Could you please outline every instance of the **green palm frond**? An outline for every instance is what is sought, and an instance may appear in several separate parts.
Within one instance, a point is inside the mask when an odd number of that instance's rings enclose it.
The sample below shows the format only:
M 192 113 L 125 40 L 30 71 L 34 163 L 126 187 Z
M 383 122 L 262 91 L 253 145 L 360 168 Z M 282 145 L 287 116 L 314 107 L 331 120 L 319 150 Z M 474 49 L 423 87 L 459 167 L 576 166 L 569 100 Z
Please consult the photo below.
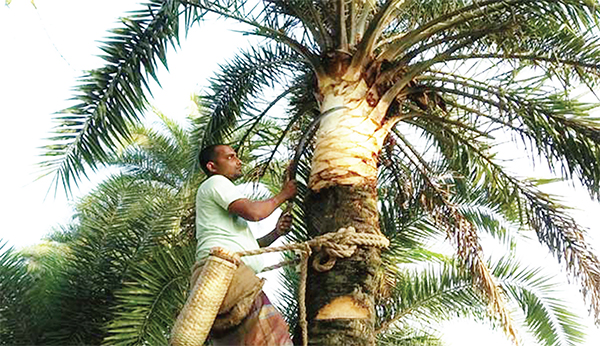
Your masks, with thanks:
M 53 344 L 97 344 L 105 337 L 104 324 L 115 317 L 114 307 L 115 301 L 114 292 L 127 281 L 137 263 L 148 257 L 157 245 L 176 241 L 181 230 L 182 219 L 184 215 L 184 205 L 173 194 L 170 188 L 166 190 L 125 177 L 118 176 L 109 179 L 90 195 L 82 200 L 78 206 L 77 223 L 77 235 L 70 245 L 71 251 L 64 274 L 68 279 L 68 284 L 63 285 L 58 293 L 61 304 L 61 326 L 49 338 Z
M 125 339 L 130 341 L 140 337 L 167 338 L 163 332 L 169 330 L 171 321 L 165 317 L 175 318 L 178 305 L 170 305 L 173 297 L 185 296 L 185 288 L 162 293 L 163 303 L 156 302 L 145 324 L 133 334 L 121 326 L 133 323 L 127 306 L 121 306 L 120 291 L 131 295 L 130 283 L 147 274 L 144 270 L 163 270 L 163 274 L 182 274 L 171 265 L 177 263 L 186 269 L 185 280 L 189 278 L 190 259 L 186 257 L 188 247 L 193 247 L 193 208 L 194 194 L 199 178 L 198 172 L 192 169 L 192 155 L 191 134 L 181 126 L 159 114 L 163 123 L 163 130 L 153 130 L 134 126 L 131 131 L 135 140 L 112 157 L 108 164 L 117 169 L 91 193 L 80 200 L 76 207 L 77 214 L 72 225 L 66 230 L 69 248 L 68 265 L 60 272 L 66 281 L 57 291 L 55 297 L 60 303 L 58 325 L 53 332 L 47 335 L 47 344 L 99 344 L 110 334 L 109 344 Z M 160 274 L 154 273 L 153 278 L 160 278 Z M 141 304 L 139 299 L 131 301 Z M 161 332 L 155 331 L 161 326 Z
M 274 22 L 278 17 L 287 16 L 291 22 L 289 25 L 291 30 L 306 30 L 300 36 L 306 39 L 312 39 L 316 41 L 313 43 L 319 47 L 319 51 L 323 52 L 335 47 L 331 35 L 331 20 L 332 16 L 324 16 L 328 9 L 327 2 L 313 1 L 292 0 L 290 1 L 275 1 L 268 3 L 266 8 L 267 16 Z M 306 46 L 313 46 L 308 42 Z
M 190 116 L 189 119 L 191 128 L 189 130 L 189 142 L 191 146 L 190 151 L 190 164 L 187 166 L 191 167 L 193 172 L 200 172 L 201 170 L 199 160 L 199 155 L 203 147 L 201 146 L 207 126 L 210 120 L 207 116 L 203 116 L 203 110 L 207 109 L 210 105 L 210 99 L 195 94 L 192 99 L 196 107 L 195 114 Z
M 396 273 L 396 286 L 392 289 L 391 296 L 378 303 L 378 332 L 381 333 L 393 328 L 396 323 L 412 320 L 417 321 L 426 321 L 443 320 L 455 316 L 476 316 L 480 318 L 485 316 L 485 303 L 474 289 L 470 274 L 451 263 L 447 263 L 437 268 L 431 266 L 427 269 L 419 272 L 399 269 Z
M 60 314 L 60 302 L 57 298 L 57 294 L 63 286 L 67 284 L 67 278 L 64 274 L 67 266 L 70 250 L 67 244 L 58 242 L 49 241 L 45 241 L 38 244 L 29 246 L 24 248 L 20 251 L 20 255 L 26 260 L 28 276 L 31 278 L 31 284 L 26 295 L 30 311 L 29 324 L 27 331 L 31 344 L 46 344 L 51 333 L 61 325 L 57 318 Z
M 469 80 L 463 77 L 457 78 L 440 74 L 434 77 L 425 77 L 425 81 L 430 78 L 443 86 L 432 88 L 444 94 L 443 98 L 448 100 L 457 99 L 449 103 L 459 105 L 465 111 L 464 115 L 455 121 L 464 122 L 466 126 L 489 127 L 487 135 L 498 135 L 498 127 L 513 133 L 513 139 L 521 142 L 542 157 L 547 158 L 550 169 L 556 170 L 567 179 L 577 178 L 587 188 L 591 196 L 597 198 L 600 179 L 599 168 L 588 163 L 597 160 L 600 150 L 600 127 L 594 119 L 586 116 L 596 105 L 578 102 L 565 97 L 564 93 L 551 93 L 538 88 L 522 87 L 511 89 Z M 452 127 L 445 119 L 428 117 L 427 120 L 439 123 L 451 131 Z M 476 108 L 478 112 L 468 112 Z M 424 120 L 418 120 L 424 124 Z
M 131 12 L 129 16 L 122 19 L 123 27 L 111 31 L 111 35 L 101 48 L 107 54 L 100 56 L 107 62 L 104 67 L 88 72 L 82 79 L 74 99 L 79 103 L 58 113 L 57 119 L 59 123 L 55 129 L 56 135 L 51 138 L 52 144 L 45 145 L 47 160 L 42 163 L 48 174 L 55 174 L 54 182 L 56 187 L 60 184 L 68 191 L 72 182 L 76 184 L 85 175 L 86 165 L 93 170 L 106 161 L 114 150 L 130 138 L 129 125 L 138 121 L 140 114 L 146 107 L 145 91 L 149 91 L 149 76 L 157 81 L 156 72 L 159 61 L 166 66 L 166 51 L 169 44 L 174 45 L 178 42 L 179 26 L 179 0 L 149 0 L 145 9 Z M 185 18 L 192 17 L 187 10 Z
M 481 2 L 455 1 L 442 2 L 436 1 L 424 3 L 412 3 L 399 9 L 399 19 L 395 30 L 390 30 L 385 56 L 394 57 L 401 55 L 412 48 L 435 41 L 442 36 L 450 37 L 454 34 L 474 32 L 480 27 L 502 26 L 505 28 L 500 32 L 488 31 L 478 48 L 502 50 L 521 49 L 520 32 L 521 27 L 539 29 L 528 33 L 527 39 L 533 39 L 538 35 L 543 35 L 544 31 L 535 26 L 528 26 L 544 17 L 544 26 L 567 27 L 574 31 L 584 31 L 596 25 L 594 18 L 598 10 L 593 4 L 583 4 L 579 1 L 524 1 L 520 0 L 508 1 L 492 1 Z M 401 31 L 400 35 L 394 35 L 394 31 Z M 448 44 L 451 40 L 447 42 L 437 44 Z M 406 55 L 416 55 L 410 53 Z
M 17 252 L 13 249 L 4 250 L 5 243 L 0 245 L 0 289 L 2 293 L 0 297 L 0 345 L 31 345 L 52 344 L 51 336 L 60 326 L 60 306 L 61 302 L 57 297 L 57 293 L 63 285 L 67 284 L 67 278 L 63 275 L 67 262 L 69 249 L 65 243 L 46 241 L 39 244 L 26 247 Z
M 560 286 L 550 277 L 543 275 L 540 269 L 525 268 L 514 260 L 503 258 L 494 267 L 494 274 L 501 279 L 501 284 L 505 291 L 514 301 L 518 303 L 525 316 L 525 322 L 540 344 L 549 346 L 568 345 L 578 345 L 584 341 L 584 332 L 581 326 L 581 320 L 560 298 Z
M 277 298 L 275 301 L 276 307 L 282 314 L 288 324 L 290 332 L 293 337 L 293 340 L 300 340 L 301 334 L 299 319 L 298 289 L 300 281 L 300 275 L 297 267 L 288 266 L 283 268 L 283 272 L 279 278 L 278 283 L 281 287 L 277 292 Z M 292 259 L 288 254 L 285 259 Z
M 486 308 L 486 303 L 470 283 L 470 274 L 450 261 L 437 266 L 433 266 L 413 271 L 401 270 L 397 272 L 396 285 L 390 297 L 381 301 L 378 305 L 379 329 L 384 336 L 388 330 L 401 329 L 417 324 L 421 321 L 445 321 L 459 316 L 491 321 L 495 319 Z M 579 319 L 559 298 L 559 285 L 552 279 L 542 274 L 540 269 L 528 269 L 513 259 L 506 257 L 488 265 L 514 306 L 519 306 L 525 315 L 525 325 L 536 337 L 539 343 L 548 346 L 575 345 L 583 341 L 583 333 Z
M 126 176 L 117 176 L 107 180 L 95 193 L 84 199 L 78 216 L 80 225 L 91 232 L 97 232 L 101 238 L 103 243 L 113 250 L 126 249 L 135 249 L 140 253 L 136 255 L 143 257 L 143 250 L 160 241 L 167 239 L 180 231 L 180 220 L 184 203 L 169 189 L 164 189 L 142 181 L 136 181 Z M 128 260 L 128 256 L 114 255 L 120 259 Z
M 12 247 L 7 249 L 7 242 L 1 240 L 0 245 L 0 290 L 3 294 L 0 294 L 0 345 L 9 345 L 31 343 L 36 341 L 35 336 L 31 337 L 28 333 L 28 327 L 31 327 L 30 318 L 30 310 L 27 300 L 27 291 L 31 286 L 32 280 L 27 274 L 27 267 L 25 259 L 21 256 Z
M 202 147 L 217 143 L 225 143 L 227 138 L 232 134 L 238 122 L 241 118 L 245 105 L 256 97 L 261 96 L 263 87 L 271 87 L 278 83 L 285 84 L 286 74 L 295 66 L 301 63 L 297 55 L 292 51 L 281 45 L 264 45 L 252 49 L 248 52 L 242 52 L 228 64 L 221 66 L 221 71 L 211 79 L 211 90 L 206 97 L 210 102 L 205 112 L 210 116 L 210 120 L 205 129 Z
M 168 344 L 170 332 L 179 311 L 185 302 L 192 266 L 195 261 L 195 241 L 184 246 L 173 246 L 156 248 L 151 256 L 147 259 L 136 265 L 124 286 L 115 293 L 116 300 L 115 313 L 117 317 L 107 324 L 108 336 L 104 339 L 103 344 L 110 345 L 164 345 Z
M 521 180 L 507 173 L 505 168 L 495 162 L 493 153 L 489 152 L 487 145 L 464 131 L 455 131 L 443 121 L 435 121 L 429 122 L 419 121 L 414 123 L 426 130 L 427 135 L 436 140 L 441 152 L 456 171 L 463 174 L 470 184 L 480 185 L 486 191 L 488 203 L 497 205 L 497 210 L 507 220 L 535 230 L 540 241 L 548 246 L 558 259 L 565 258 L 565 263 L 571 274 L 579 278 L 594 306 L 598 305 L 598 283 L 600 279 L 600 262 L 585 240 L 585 231 L 567 212 L 568 208 L 564 206 L 553 197 L 540 191 L 535 180 Z
M 399 191 L 391 186 L 385 185 L 385 180 L 380 180 L 380 218 L 381 232 L 391 241 L 388 249 L 382 253 L 382 260 L 393 274 L 397 265 L 401 263 L 414 263 L 426 261 L 446 261 L 445 257 L 427 249 L 428 240 L 443 235 L 443 231 L 436 226 L 425 209 L 421 207 L 417 195 L 410 195 L 408 200 L 404 199 L 403 191 Z M 390 169 L 393 165 L 382 170 L 383 174 Z M 420 187 L 414 183 L 415 191 L 419 191 Z M 412 180 L 407 179 L 402 181 L 411 184 Z M 393 180 L 394 185 L 400 180 Z
M 309 70 L 305 68 L 304 70 L 299 71 L 292 84 L 297 86 L 297 88 L 292 89 L 292 93 L 289 99 L 289 107 L 290 115 L 294 117 L 299 117 L 303 119 L 312 119 L 317 117 L 320 113 L 319 104 L 315 96 L 318 93 L 316 76 Z M 306 127 L 310 121 L 307 121 Z M 298 116 L 301 114 L 305 116 Z
M 573 31 L 563 23 L 550 22 L 541 18 L 531 18 L 527 25 L 521 27 L 522 34 L 516 35 L 507 35 L 504 39 L 502 47 L 510 45 L 510 49 L 505 47 L 504 52 L 469 52 L 465 54 L 457 54 L 448 60 L 462 60 L 466 61 L 489 60 L 498 62 L 505 60 L 504 66 L 520 64 L 525 67 L 529 67 L 528 72 L 532 74 L 540 74 L 535 70 L 542 70 L 546 78 L 557 78 L 565 86 L 571 84 L 572 80 L 580 80 L 588 85 L 592 91 L 597 82 L 598 70 L 599 38 L 591 31 Z M 534 39 L 519 42 L 517 36 L 525 35 Z M 553 47 L 553 51 L 549 51 L 548 47 Z
M 192 178 L 196 165 L 191 148 L 190 137 L 181 126 L 159 114 L 164 130 L 159 131 L 141 126 L 136 126 L 131 130 L 133 142 L 107 162 L 112 167 L 118 167 L 126 174 L 139 179 L 165 184 L 175 190 L 181 189 L 186 181 Z
M 441 346 L 445 345 L 442 338 L 434 333 L 429 332 L 425 330 L 416 330 L 408 326 L 392 330 L 377 335 L 377 344 L 381 346 L 389 345 L 390 346 Z
M 55 242 L 61 244 L 67 244 L 74 240 L 77 230 L 77 226 L 73 222 L 69 222 L 71 223 L 62 224 L 52 228 L 50 232 L 41 239 L 45 241 Z

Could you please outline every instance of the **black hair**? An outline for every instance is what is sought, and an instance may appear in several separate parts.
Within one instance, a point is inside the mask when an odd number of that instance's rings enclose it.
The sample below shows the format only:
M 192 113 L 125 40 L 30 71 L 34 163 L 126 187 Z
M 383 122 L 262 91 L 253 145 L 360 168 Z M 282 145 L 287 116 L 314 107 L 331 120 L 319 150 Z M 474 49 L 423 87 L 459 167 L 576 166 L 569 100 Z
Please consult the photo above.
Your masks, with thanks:
M 212 173 L 208 170 L 207 166 L 208 162 L 213 161 L 216 159 L 216 150 L 215 150 L 217 147 L 223 145 L 221 144 L 213 144 L 215 145 L 210 145 L 202 149 L 199 154 L 199 160 L 201 169 L 202 169 L 207 176 L 210 176 Z

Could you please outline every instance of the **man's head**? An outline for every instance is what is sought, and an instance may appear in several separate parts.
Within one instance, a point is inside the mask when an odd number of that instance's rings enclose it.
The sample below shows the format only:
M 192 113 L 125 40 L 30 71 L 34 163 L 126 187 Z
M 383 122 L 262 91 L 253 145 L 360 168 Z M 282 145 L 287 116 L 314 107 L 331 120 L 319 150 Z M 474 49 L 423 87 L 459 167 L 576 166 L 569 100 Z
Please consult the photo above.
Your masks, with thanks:
M 205 173 L 209 176 L 216 174 L 222 175 L 233 181 L 242 176 L 241 166 L 241 162 L 237 156 L 236 152 L 230 146 L 219 144 L 217 145 L 213 145 L 206 147 L 200 152 L 199 157 L 201 167 Z

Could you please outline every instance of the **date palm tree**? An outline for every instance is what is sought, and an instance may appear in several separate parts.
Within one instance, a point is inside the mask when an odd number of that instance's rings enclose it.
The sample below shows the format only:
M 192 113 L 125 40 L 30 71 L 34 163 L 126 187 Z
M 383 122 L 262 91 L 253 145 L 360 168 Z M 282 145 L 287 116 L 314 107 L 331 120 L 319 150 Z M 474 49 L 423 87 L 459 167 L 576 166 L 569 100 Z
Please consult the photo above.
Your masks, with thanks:
M 0 244 L 0 289 L 2 293 L 0 300 L 0 345 L 31 345 L 52 344 L 52 334 L 64 327 L 60 314 L 62 303 L 57 294 L 68 282 L 68 278 L 65 273 L 70 248 L 63 242 L 53 241 L 46 239 L 39 243 L 17 250 L 13 248 L 5 249 L 6 244 Z
M 193 209 L 194 191 L 201 173 L 192 168 L 190 135 L 173 122 L 163 117 L 163 129 L 158 130 L 136 127 L 131 129 L 135 142 L 123 148 L 109 160 L 112 170 L 106 179 L 76 203 L 72 222 L 49 235 L 46 242 L 19 251 L 9 250 L 0 256 L 0 287 L 3 293 L 0 302 L 0 326 L 1 344 L 14 345 L 99 345 L 106 337 L 106 326 L 118 316 L 115 312 L 118 291 L 134 276 L 139 262 L 176 253 L 187 271 L 191 267 L 181 252 L 193 245 Z M 173 296 L 184 295 L 185 289 L 173 288 L 169 293 Z M 180 285 L 187 285 L 186 276 Z
M 425 243 L 433 237 L 442 235 L 439 229 L 432 225 L 427 212 L 416 202 L 420 194 L 417 187 L 415 194 L 406 197 L 410 213 L 400 213 L 394 208 L 381 207 L 382 232 L 391 239 L 391 248 L 384 253 L 386 292 L 375 299 L 378 344 L 397 344 L 401 342 L 420 342 L 431 345 L 444 339 L 432 334 L 426 325 L 432 321 L 445 321 L 458 315 L 483 320 L 494 320 L 493 315 L 487 313 L 485 300 L 473 286 L 471 274 L 450 257 L 428 250 Z M 182 229 L 175 241 L 157 243 L 133 264 L 119 287 L 113 289 L 111 296 L 116 298 L 111 306 L 112 313 L 102 329 L 107 330 L 103 340 L 105 345 L 120 345 L 143 344 L 162 345 L 168 343 L 169 331 L 175 320 L 176 312 L 183 304 L 195 254 L 194 223 L 189 221 L 194 209 L 190 200 L 184 208 L 177 208 L 164 214 L 177 216 Z M 581 340 L 581 331 L 576 317 L 560 302 L 552 291 L 556 287 L 537 270 L 529 269 L 514 261 L 503 260 L 490 266 L 514 306 L 519 306 L 524 313 L 525 325 L 543 345 L 574 345 Z M 179 172 L 181 177 L 196 179 L 191 163 L 194 155 L 193 136 L 164 117 L 167 134 L 160 135 L 157 131 L 143 128 L 136 130 L 136 144 L 127 147 L 111 165 L 125 170 L 133 180 L 141 184 L 161 185 L 172 179 L 165 179 L 167 172 Z M 477 197 L 483 192 L 465 186 L 465 192 L 455 202 L 485 232 L 496 235 L 509 247 L 516 241 L 509 236 L 510 232 L 494 215 L 492 206 L 482 205 Z M 253 136 L 248 146 L 255 149 L 245 151 L 246 159 L 252 164 L 247 165 L 245 177 L 250 180 L 262 172 L 270 155 L 268 151 L 262 154 L 260 149 L 276 140 L 280 131 L 273 122 L 255 125 L 261 135 Z M 298 340 L 301 336 L 296 327 L 298 321 L 297 304 L 298 276 L 292 267 L 286 268 L 280 309 L 287 315 Z M 162 194 L 148 196 L 148 191 L 137 189 L 123 189 L 119 183 L 111 194 L 120 196 L 137 193 L 150 199 L 163 199 Z M 275 172 L 281 173 L 280 162 L 270 164 L 273 171 L 264 173 L 266 182 L 274 181 L 274 188 L 280 185 Z M 118 217 L 113 217 L 116 224 L 137 224 L 135 214 L 123 213 Z M 398 195 L 392 187 L 379 195 L 387 206 Z M 292 236 L 298 240 L 304 236 L 304 223 L 298 220 Z M 112 239 L 126 238 L 130 230 L 113 227 Z M 197 185 L 197 182 L 170 184 L 183 197 L 188 185 Z M 136 213 L 140 219 L 147 219 L 149 214 L 156 214 L 155 208 L 146 213 Z M 232 134 L 238 143 L 245 131 L 241 129 Z M 419 265 L 423 270 L 409 270 L 407 264 Z M 424 186 L 416 176 L 412 186 Z M 300 168 L 298 175 L 305 175 L 306 171 Z M 106 219 L 98 214 L 100 222 Z M 131 249 L 139 248 L 132 243 Z
M 75 223 L 50 236 L 56 249 L 68 250 L 31 256 L 30 251 L 20 252 L 21 271 L 17 279 L 11 274 L 14 261 L 0 261 L 0 270 L 10 283 L 19 283 L 20 290 L 1 285 L 20 304 L 1 305 L 13 319 L 0 322 L 0 330 L 12 331 L 4 340 L 12 344 L 90 344 L 123 345 L 142 344 L 167 345 L 169 332 L 184 301 L 195 253 L 193 193 L 200 177 L 194 163 L 196 134 L 192 134 L 163 116 L 163 128 L 158 130 L 141 127 L 132 129 L 134 142 L 123 148 L 109 163 L 112 172 L 108 178 L 78 203 Z M 443 230 L 436 227 L 420 200 L 421 192 L 426 186 L 420 175 L 406 177 L 413 189 L 400 191 L 390 171 L 383 171 L 380 178 L 381 222 L 382 231 L 391 241 L 390 250 L 383 252 L 384 274 L 381 292 L 375 298 L 377 340 L 379 344 L 440 344 L 444 337 L 433 334 L 428 324 L 460 316 L 493 321 L 495 317 L 486 309 L 486 299 L 472 286 L 472 276 L 459 262 L 426 248 L 431 238 L 443 236 Z M 557 298 L 550 280 L 514 261 L 504 260 L 490 265 L 501 287 L 507 292 L 508 300 L 523 310 L 525 325 L 543 345 L 575 345 L 582 339 L 578 321 Z M 482 204 L 485 189 L 471 186 L 466 179 L 460 196 L 452 196 L 453 201 L 480 230 L 495 236 L 510 249 L 516 243 L 506 222 L 500 222 L 497 206 Z M 263 172 L 271 152 L 259 149 L 275 143 L 281 131 L 273 121 L 255 125 L 259 134 L 252 137 L 244 155 L 259 154 L 245 158 L 254 164 L 248 165 L 246 177 L 250 179 L 262 174 L 277 187 L 277 176 L 284 169 L 276 162 L 269 164 L 272 172 Z M 297 306 L 298 274 L 288 266 L 281 292 L 280 307 L 297 333 Z M 306 223 L 299 219 L 291 236 L 298 240 L 306 237 Z M 44 302 L 34 306 L 45 308 L 34 314 L 21 312 L 32 302 Z M 37 263 L 55 263 L 33 278 L 26 273 L 36 273 Z M 428 166 L 438 169 L 437 175 L 444 175 L 447 168 L 431 161 Z M 198 117 L 194 128 L 199 132 L 208 125 Z M 231 135 L 239 142 L 246 131 L 241 128 Z M 297 175 L 307 177 L 309 167 L 301 165 Z
M 556 200 L 540 191 L 535 181 L 523 180 L 508 171 L 496 157 L 497 145 L 509 138 L 547 163 L 560 177 L 580 182 L 596 200 L 600 197 L 600 124 L 588 115 L 593 106 L 572 97 L 576 86 L 585 85 L 593 92 L 599 77 L 598 25 L 599 3 L 590 0 L 384 1 L 367 0 L 313 1 L 296 0 L 244 1 L 206 1 L 150 0 L 142 10 L 134 12 L 102 47 L 107 65 L 85 76 L 76 97 L 80 103 L 62 112 L 54 141 L 48 146 L 46 166 L 66 188 L 86 171 L 106 162 L 118 143 L 132 139 L 127 124 L 138 120 L 146 105 L 149 76 L 156 78 L 157 60 L 166 65 L 167 44 L 177 44 L 180 20 L 188 28 L 212 13 L 247 25 L 248 33 L 264 38 L 259 45 L 233 59 L 214 80 L 207 99 L 211 117 L 201 144 L 229 141 L 236 129 L 248 133 L 239 140 L 241 149 L 253 135 L 279 136 L 279 140 L 264 157 L 261 173 L 266 171 L 286 140 L 297 143 L 303 168 L 302 207 L 298 208 L 303 236 L 309 238 L 350 226 L 363 233 L 381 234 L 379 215 L 385 202 L 378 197 L 384 188 L 398 191 L 389 208 L 403 208 L 408 197 L 419 191 L 416 202 L 455 246 L 457 255 L 508 335 L 516 335 L 505 301 L 505 295 L 483 258 L 477 223 L 451 199 L 460 194 L 465 186 L 480 186 L 484 191 L 479 197 L 487 204 L 497 206 L 497 212 L 523 229 L 531 229 L 579 282 L 597 320 L 600 314 L 600 264 L 584 238 L 584 231 Z M 331 271 L 309 271 L 307 298 L 310 344 L 370 344 L 375 341 L 376 301 L 385 287 L 380 250 L 360 247 L 351 258 L 339 259 Z M 255 125 L 270 118 L 284 129 L 276 134 L 257 130 Z M 442 176 L 430 163 L 425 151 L 432 148 L 447 169 Z M 259 109 L 263 89 L 277 84 L 277 95 Z M 270 110 L 281 100 L 288 100 L 287 115 L 276 117 Z M 412 183 L 416 175 L 423 184 L 418 191 Z

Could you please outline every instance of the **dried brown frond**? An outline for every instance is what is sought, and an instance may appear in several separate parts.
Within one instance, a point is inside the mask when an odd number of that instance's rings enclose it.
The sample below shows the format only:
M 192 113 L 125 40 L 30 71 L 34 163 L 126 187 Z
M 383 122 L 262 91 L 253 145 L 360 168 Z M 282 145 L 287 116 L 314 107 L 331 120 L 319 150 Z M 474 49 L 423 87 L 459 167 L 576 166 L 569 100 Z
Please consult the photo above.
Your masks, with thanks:
M 560 261 L 564 257 L 566 267 L 569 272 L 581 285 L 581 291 L 584 297 L 589 300 L 590 306 L 590 312 L 594 317 L 597 324 L 600 324 L 600 261 L 585 239 L 585 232 L 571 219 L 560 218 L 560 240 L 566 245 L 561 248 L 561 252 L 556 251 Z M 538 236 L 545 236 L 538 232 Z
M 489 309 L 494 317 L 499 320 L 505 332 L 515 344 L 519 344 L 515 326 L 505 302 L 505 297 L 501 287 L 497 285 L 491 272 L 483 259 L 483 253 L 478 234 L 473 224 L 460 213 L 454 204 L 447 200 L 448 191 L 443 189 L 436 185 L 435 189 L 436 193 L 431 200 L 423 193 L 421 200 L 433 217 L 437 225 L 445 230 L 448 237 L 456 248 L 457 256 L 473 275 L 473 283 L 488 302 Z

